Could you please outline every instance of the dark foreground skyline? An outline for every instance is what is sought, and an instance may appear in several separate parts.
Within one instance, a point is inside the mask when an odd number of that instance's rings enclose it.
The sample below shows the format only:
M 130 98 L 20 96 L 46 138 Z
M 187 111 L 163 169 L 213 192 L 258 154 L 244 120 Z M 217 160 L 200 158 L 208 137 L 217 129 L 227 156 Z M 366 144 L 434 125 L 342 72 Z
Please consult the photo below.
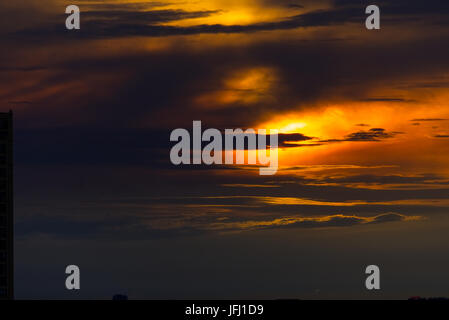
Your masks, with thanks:
M 14 239 L 13 230 L 13 183 L 12 179 L 13 175 L 13 148 L 13 139 L 12 135 L 13 131 L 13 122 L 12 111 L 5 113 L 0 113 L 0 300 L 14 298 L 14 266 L 13 243 Z

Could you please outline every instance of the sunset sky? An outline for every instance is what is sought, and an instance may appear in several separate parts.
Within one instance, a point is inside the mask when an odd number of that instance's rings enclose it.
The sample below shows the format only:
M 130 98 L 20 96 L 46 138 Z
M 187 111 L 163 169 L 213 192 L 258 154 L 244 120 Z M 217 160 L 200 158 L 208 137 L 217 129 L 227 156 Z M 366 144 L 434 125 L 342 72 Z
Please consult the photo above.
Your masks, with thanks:
M 0 2 L 0 107 L 14 112 L 15 148 L 16 297 L 21 298 L 108 298 L 117 293 L 127 293 L 132 298 L 270 298 L 324 299 L 367 298 L 407 298 L 411 296 L 449 296 L 449 218 L 449 2 L 440 0 L 297 0 L 205 0 L 113 1 L 17 0 Z M 205 128 L 277 129 L 280 133 L 279 170 L 275 176 L 260 176 L 257 166 L 173 166 L 170 161 L 170 132 L 177 128 L 191 129 L 193 120 L 201 120 Z M 83 290 L 75 294 L 64 289 L 64 269 L 69 263 L 81 266 Z M 364 289 L 365 266 L 377 263 L 382 273 L 382 290 L 374 293 Z M 381 8 L 381 31 L 365 29 L 365 7 L 375 3 Z M 65 6 L 77 4 L 81 11 L 81 30 L 65 29 Z

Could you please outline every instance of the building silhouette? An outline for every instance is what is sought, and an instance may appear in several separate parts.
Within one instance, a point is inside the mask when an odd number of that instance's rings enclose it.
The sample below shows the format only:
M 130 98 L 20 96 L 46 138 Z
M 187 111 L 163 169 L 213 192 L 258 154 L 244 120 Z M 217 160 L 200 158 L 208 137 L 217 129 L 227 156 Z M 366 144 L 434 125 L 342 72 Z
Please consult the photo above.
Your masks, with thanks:
M 0 113 L 0 300 L 13 299 L 14 294 L 13 283 L 13 194 L 13 186 L 12 182 L 13 176 L 13 134 L 12 111 L 8 113 Z

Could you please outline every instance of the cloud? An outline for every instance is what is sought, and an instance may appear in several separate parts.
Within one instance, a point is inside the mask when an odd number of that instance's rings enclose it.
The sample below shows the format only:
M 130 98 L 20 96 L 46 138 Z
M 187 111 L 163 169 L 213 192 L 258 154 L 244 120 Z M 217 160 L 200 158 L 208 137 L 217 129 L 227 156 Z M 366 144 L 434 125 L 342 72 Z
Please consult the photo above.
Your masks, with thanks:
M 314 107 L 330 102 L 370 99 L 375 91 L 382 91 L 384 86 L 400 83 L 415 83 L 416 79 L 436 76 L 449 68 L 447 57 L 449 49 L 439 38 L 421 38 L 419 34 L 400 43 L 379 42 L 374 51 L 358 41 L 322 41 L 313 37 L 306 41 L 298 34 L 298 41 L 289 41 L 283 37 L 236 46 L 224 41 L 221 47 L 209 47 L 205 41 L 199 46 L 187 39 L 161 39 L 160 43 L 167 44 L 167 49 L 159 51 L 136 49 L 134 43 L 124 43 L 119 46 L 129 47 L 128 52 L 120 51 L 115 54 L 96 55 L 92 54 L 69 55 L 66 59 L 51 59 L 47 61 L 35 61 L 35 67 L 45 66 L 46 70 L 33 70 L 31 57 L 18 61 L 6 52 L 2 52 L 3 61 L 9 61 L 1 67 L 9 68 L 2 78 L 12 83 L 10 89 L 0 97 L 5 101 L 32 101 L 40 107 L 21 111 L 24 115 L 22 124 L 40 122 L 33 120 L 42 116 L 53 123 L 59 123 L 62 117 L 68 122 L 86 118 L 95 119 L 96 125 L 107 123 L 112 126 L 141 122 L 154 126 L 185 126 L 183 117 L 178 116 L 180 109 L 195 118 L 205 120 L 213 127 L 248 127 L 277 113 Z M 226 78 L 231 70 L 244 70 L 263 67 L 279 74 L 279 79 L 273 86 L 270 96 L 245 104 L 237 99 L 222 109 L 198 109 L 197 98 L 207 93 L 224 91 L 222 80 Z M 37 79 L 33 86 L 23 80 L 24 76 L 10 68 L 23 67 L 23 61 L 30 61 L 28 79 Z M 38 42 L 23 42 L 31 47 L 39 46 L 53 36 L 51 30 L 38 36 Z M 84 37 L 74 33 L 68 34 L 63 30 L 65 39 L 69 42 Z M 47 96 L 45 88 L 59 88 L 60 92 L 51 91 Z M 333 52 L 331 60 L 321 52 Z M 73 107 L 72 118 L 64 115 Z M 117 35 L 126 34 L 126 26 L 123 31 L 118 30 Z M 431 59 L 425 58 L 429 52 L 434 52 Z M 330 29 L 326 36 L 332 37 L 334 33 Z M 68 106 L 63 110 L 59 106 L 64 103 Z M 167 26 L 159 26 L 155 29 L 162 30 Z M 417 64 L 420 68 L 408 68 Z M 128 113 L 121 112 L 125 106 Z M 282 147 L 291 147 L 288 142 Z M 62 100 L 63 95 L 71 95 Z M 365 60 L 373 61 L 366 65 Z M 70 45 L 78 46 L 76 41 Z M 152 122 L 154 118 L 161 120 Z
M 236 188 L 277 188 L 281 186 L 276 185 L 264 184 L 256 185 L 258 184 L 222 184 L 221 186 L 225 187 Z
M 383 184 L 400 183 L 436 183 L 440 181 L 447 181 L 443 177 L 433 174 L 413 175 L 409 176 L 399 175 L 374 175 L 353 175 L 341 177 L 336 176 L 327 177 L 323 179 L 323 181 L 330 182 L 342 183 L 363 182 L 379 183 Z
M 267 229 L 348 227 L 353 226 L 394 222 L 418 221 L 423 218 L 418 216 L 407 216 L 396 213 L 386 213 L 370 217 L 339 214 L 324 216 L 286 216 L 281 218 L 250 220 L 244 217 L 234 218 L 224 217 L 218 219 L 212 215 L 204 216 L 198 214 L 194 216 L 188 216 L 150 217 L 128 215 L 124 217 L 109 217 L 107 221 L 94 218 L 75 219 L 71 217 L 53 217 L 44 220 L 39 217 L 19 221 L 16 226 L 18 238 L 36 235 L 48 235 L 61 238 L 70 238 L 84 236 L 106 239 L 119 233 L 121 239 L 152 239 L 172 237 L 191 236 L 215 232 L 243 231 Z M 201 208 L 195 207 L 197 211 Z
M 404 134 L 401 132 L 388 132 L 382 128 L 373 128 L 367 131 L 359 131 L 348 135 L 343 139 L 335 139 L 323 140 L 319 142 L 342 142 L 346 141 L 359 142 L 378 142 L 382 140 L 393 138 L 399 134 Z
M 360 99 L 360 101 L 365 102 L 384 102 L 401 103 L 407 103 L 416 102 L 416 100 L 405 99 L 401 98 L 366 98 L 364 99 Z
M 380 0 L 375 2 L 384 14 L 389 17 L 400 16 L 405 16 L 407 19 L 412 20 L 414 16 L 420 16 L 424 19 L 429 19 L 429 16 L 447 16 L 449 13 L 449 5 L 447 1 L 441 0 L 429 0 L 424 2 L 420 0 Z M 368 0 L 335 0 L 334 4 L 336 8 L 343 7 L 365 7 L 373 3 Z
M 298 28 L 339 25 L 352 22 L 361 23 L 366 17 L 364 9 L 367 5 L 361 5 L 359 1 L 343 1 L 335 1 L 333 6 L 323 9 L 314 10 L 301 14 L 285 17 L 279 21 L 267 22 L 262 22 L 245 25 L 200 24 L 191 26 L 174 26 L 160 25 L 158 23 L 204 17 L 220 13 L 220 10 L 193 11 L 189 12 L 179 9 L 168 9 L 162 10 L 154 8 L 163 7 L 162 3 L 156 2 L 152 5 L 138 4 L 108 4 L 90 5 L 88 11 L 82 14 L 88 19 L 83 23 L 83 27 L 73 39 L 136 36 L 145 36 L 156 37 L 174 35 L 188 35 L 206 33 L 238 33 L 277 30 L 286 30 Z M 385 16 L 392 18 L 400 15 L 403 22 L 405 14 L 408 20 L 415 20 L 413 15 L 419 15 L 421 22 L 433 23 L 436 17 L 442 17 L 442 22 L 449 14 L 448 5 L 438 0 L 433 0 L 424 6 L 420 1 L 404 2 L 382 1 L 380 5 Z M 44 34 L 49 41 L 52 37 L 65 37 L 69 36 L 65 30 L 51 26 L 23 30 L 12 34 L 16 36 L 40 37 Z M 304 7 L 300 4 L 288 3 L 286 5 L 296 9 Z
M 314 138 L 310 137 L 304 135 L 300 133 L 284 134 L 282 133 L 278 135 L 278 143 L 279 147 L 284 148 L 296 147 L 311 146 L 317 146 L 322 145 L 318 143 L 304 144 L 300 144 L 299 142 L 309 141 L 313 139 Z
M 289 8 L 299 9 L 303 9 L 305 7 L 303 6 L 304 5 L 291 3 L 287 5 Z
M 346 137 L 345 141 L 378 141 L 395 137 L 400 132 L 386 132 L 386 130 L 381 128 L 373 128 L 368 131 L 361 131 L 354 133 L 351 134 Z
M 449 119 L 439 118 L 419 118 L 410 120 L 412 122 L 426 122 L 441 121 L 445 121 L 449 120 Z
M 210 16 L 221 12 L 217 10 L 199 11 L 195 11 L 191 12 L 178 9 L 168 9 L 166 10 L 136 11 L 128 11 L 110 10 L 100 11 L 94 10 L 83 13 L 83 18 L 87 19 L 87 24 L 86 28 L 89 29 L 98 25 L 108 26 L 119 25 L 125 26 L 138 25 L 143 27 L 148 25 L 174 21 L 188 19 L 200 18 Z
M 410 220 L 410 217 L 406 217 L 406 216 L 395 213 L 387 213 L 385 214 L 379 215 L 373 218 L 372 221 L 368 222 L 369 223 L 375 223 L 373 224 L 379 223 L 392 222 L 401 221 L 405 221 Z M 418 220 L 421 218 L 417 217 L 413 217 L 412 220 L 414 219 Z
M 109 0 L 104 0 L 92 2 L 91 0 L 78 0 L 77 2 L 81 8 L 86 8 L 86 7 L 90 10 L 107 10 L 124 11 L 147 10 L 151 8 L 166 7 L 171 4 L 168 2 L 153 1 L 135 2 L 112 2 Z
M 78 169 L 82 177 L 87 166 L 97 167 L 86 179 L 90 185 L 96 171 L 112 165 L 115 169 L 103 175 L 92 192 L 76 189 L 73 195 L 85 192 L 90 195 L 102 195 L 111 184 L 117 188 L 108 194 L 127 191 L 144 192 L 137 186 L 145 186 L 147 194 L 158 194 L 164 191 L 190 196 L 216 191 L 215 178 L 198 187 L 202 175 L 197 174 L 180 181 L 171 178 L 171 174 L 157 176 L 139 183 L 129 180 L 125 183 L 106 183 L 131 167 L 141 166 L 141 170 L 170 168 L 178 178 L 191 169 L 177 170 L 168 162 L 169 134 L 171 129 L 190 126 L 192 119 L 200 119 L 213 128 L 241 128 L 250 127 L 273 116 L 291 110 L 300 111 L 317 108 L 330 102 L 365 101 L 379 96 L 391 100 L 389 93 L 383 95 L 382 88 L 397 84 L 411 84 L 447 73 L 449 45 L 441 39 L 437 26 L 435 36 L 414 29 L 401 41 L 380 40 L 368 33 L 352 38 L 337 37 L 334 28 L 323 29 L 321 33 L 313 29 L 306 35 L 262 37 L 255 41 L 256 35 L 246 36 L 241 42 L 219 37 L 220 44 L 209 45 L 210 36 L 202 40 L 185 37 L 154 39 L 168 45 L 166 49 L 157 51 L 144 47 L 149 39 L 127 40 L 118 44 L 92 41 L 84 43 L 74 40 L 112 38 L 136 35 L 159 36 L 184 35 L 204 33 L 241 33 L 265 30 L 287 30 L 299 27 L 341 24 L 353 21 L 363 26 L 364 13 L 359 2 L 352 1 L 324 10 L 308 12 L 272 22 L 246 25 L 194 25 L 190 27 L 175 26 L 177 19 L 218 14 L 206 8 L 202 11 L 157 10 L 141 13 L 139 8 L 130 8 L 126 13 L 108 12 L 109 8 L 101 8 L 83 24 L 81 33 L 67 33 L 60 23 L 41 29 L 38 24 L 19 33 L 10 33 L 19 46 L 1 52 L 0 78 L 7 84 L 1 92 L 1 101 L 32 101 L 33 105 L 24 104 L 17 106 L 16 162 L 19 167 L 35 165 L 34 174 L 42 168 L 66 164 L 68 172 Z M 231 72 L 261 67 L 274 71 L 280 77 L 273 87 L 273 100 L 244 105 L 237 101 L 224 110 L 198 110 L 195 98 L 207 92 L 223 91 L 223 81 Z M 303 185 L 286 190 L 282 188 L 259 188 L 281 197 L 294 197 L 300 194 L 314 200 L 326 192 L 328 203 L 341 203 L 356 196 L 360 199 L 383 199 L 392 195 L 374 190 L 349 189 L 340 184 L 326 189 L 322 186 Z M 321 142 L 302 134 L 280 135 L 281 147 L 309 146 L 341 141 L 374 142 L 393 138 L 400 133 L 380 128 L 353 132 L 345 137 Z M 237 175 L 246 178 L 238 183 L 260 185 L 264 181 L 248 181 L 243 170 L 219 184 L 237 184 Z M 33 194 L 58 176 L 51 170 L 33 189 Z M 238 207 L 260 205 L 251 199 L 247 202 L 240 198 L 227 201 Z M 413 195 L 419 198 L 420 192 L 394 192 L 404 199 Z M 252 193 L 259 190 L 244 187 L 224 192 L 243 194 L 242 188 Z M 306 210 L 329 210 L 328 205 L 312 205 Z M 57 186 L 73 183 L 81 178 L 72 176 Z M 439 196 L 447 196 L 447 190 L 431 191 Z M 162 21 L 174 22 L 172 26 L 157 25 Z M 58 41 L 54 47 L 45 45 L 53 39 Z M 213 198 L 212 204 L 228 204 Z M 422 17 L 421 23 L 430 22 L 429 17 Z M 133 177 L 138 180 L 144 175 L 140 172 Z M 158 186 L 150 186 L 152 181 L 158 181 Z M 432 193 L 422 192 L 425 196 L 432 197 Z M 427 119 L 427 121 L 441 121 L 445 119 Z M 193 188 L 184 188 L 193 181 Z M 354 221 L 345 217 L 346 224 Z M 35 37 L 36 41 L 23 41 Z M 111 13 L 112 21 L 106 19 Z
M 449 181 L 444 177 L 433 174 L 411 175 L 406 176 L 402 175 L 379 175 L 368 174 L 364 175 L 332 176 L 319 177 L 302 182 L 309 185 L 324 186 L 335 186 L 358 189 L 381 190 L 435 190 L 439 189 L 443 190 L 449 188 Z
M 271 220 L 272 221 L 254 221 L 232 222 L 224 222 L 216 223 L 211 226 L 213 230 L 225 230 L 229 229 L 244 230 L 280 228 L 318 228 L 341 227 L 348 227 L 367 224 L 375 224 L 391 222 L 410 221 L 416 221 L 422 218 L 417 216 L 409 217 L 396 213 L 386 213 L 371 217 L 363 217 L 352 215 L 347 215 L 339 214 L 327 216 L 315 217 L 289 217 Z

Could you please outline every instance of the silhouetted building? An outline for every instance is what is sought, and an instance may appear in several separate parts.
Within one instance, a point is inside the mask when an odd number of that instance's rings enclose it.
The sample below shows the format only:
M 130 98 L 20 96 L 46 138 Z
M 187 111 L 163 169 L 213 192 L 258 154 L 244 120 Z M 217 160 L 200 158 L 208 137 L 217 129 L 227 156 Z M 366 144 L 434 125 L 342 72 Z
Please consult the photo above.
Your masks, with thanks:
M 12 182 L 13 178 L 13 151 L 13 138 L 12 111 L 8 113 L 0 113 L 0 300 L 9 299 L 13 299 L 14 292 L 13 285 L 13 197 L 13 186 Z

